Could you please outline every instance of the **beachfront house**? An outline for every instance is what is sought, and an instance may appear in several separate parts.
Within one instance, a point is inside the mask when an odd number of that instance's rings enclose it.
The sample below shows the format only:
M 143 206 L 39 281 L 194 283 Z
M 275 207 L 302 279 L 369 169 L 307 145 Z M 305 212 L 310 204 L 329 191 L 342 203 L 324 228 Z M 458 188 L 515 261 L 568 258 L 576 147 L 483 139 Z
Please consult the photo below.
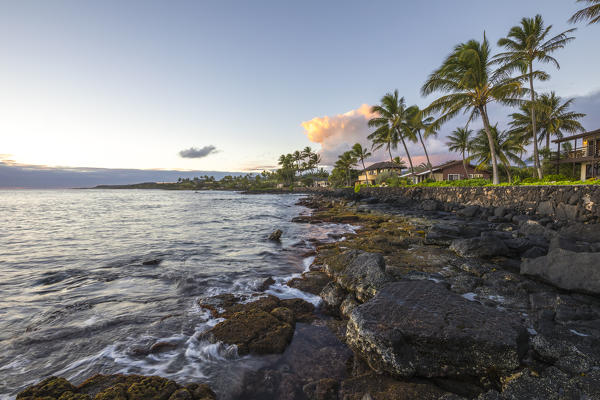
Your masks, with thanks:
M 359 175 L 357 183 L 364 184 L 368 183 L 371 184 L 375 184 L 377 176 L 384 173 L 388 174 L 390 173 L 399 174 L 403 168 L 401 165 L 394 162 L 379 162 L 373 164 L 366 168 L 364 172 Z
M 557 174 L 559 173 L 559 168 L 561 164 L 572 164 L 574 175 L 579 168 L 580 180 L 586 180 L 592 178 L 600 178 L 600 129 L 597 130 L 561 138 L 552 141 L 557 144 L 557 152 L 552 155 L 555 162 Z M 560 148 L 561 144 L 571 142 L 571 150 L 561 153 Z
M 430 177 L 436 181 L 447 181 L 467 179 L 478 179 L 476 178 L 490 179 L 490 174 L 486 171 L 479 170 L 474 166 L 470 164 L 467 164 L 465 173 L 465 168 L 461 160 L 454 160 L 433 167 L 432 169 L 433 175 Z M 415 172 L 414 176 L 411 172 L 401 175 L 402 178 L 407 178 L 412 179 L 414 183 L 420 183 L 428 179 L 431 173 L 430 169 L 423 170 L 425 171 Z
M 328 180 L 315 180 L 313 183 L 313 187 L 329 187 L 330 185 Z

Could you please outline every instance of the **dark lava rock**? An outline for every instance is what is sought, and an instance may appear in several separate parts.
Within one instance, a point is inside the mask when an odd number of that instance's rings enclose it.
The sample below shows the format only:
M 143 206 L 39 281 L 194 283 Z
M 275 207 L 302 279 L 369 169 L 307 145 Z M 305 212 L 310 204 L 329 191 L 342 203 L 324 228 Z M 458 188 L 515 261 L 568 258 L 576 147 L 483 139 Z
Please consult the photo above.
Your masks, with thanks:
M 236 304 L 243 299 L 232 294 L 226 293 L 198 300 L 198 304 L 203 308 L 208 309 L 211 313 L 213 317 L 217 317 L 226 309 Z
M 338 400 L 338 394 L 339 382 L 333 379 L 325 378 L 317 381 L 310 382 L 303 387 L 303 391 L 309 399 L 314 400 Z
M 275 284 L 275 280 L 271 277 L 269 277 L 265 279 L 258 288 L 258 291 L 264 292 L 264 291 L 268 290 L 271 285 Z
M 438 400 L 448 393 L 430 383 L 419 381 L 400 381 L 384 375 L 370 374 L 361 376 L 348 379 L 342 382 L 339 394 L 339 399 L 350 400 L 361 400 L 365 399 L 382 400 L 387 400 L 391 399 L 398 400 Z
M 449 248 L 454 251 L 459 255 L 463 257 L 468 257 L 489 258 L 499 256 L 505 256 L 509 255 L 510 251 L 504 242 L 497 238 L 486 236 L 488 237 L 483 237 L 453 240 Z
M 320 296 L 323 300 L 324 305 L 327 310 L 325 311 L 333 312 L 337 311 L 344 299 L 347 293 L 340 285 L 334 282 L 330 282 L 325 286 L 320 294 Z
M 88 400 L 92 399 L 101 400 L 117 399 L 140 400 L 177 400 L 181 399 L 198 400 L 216 400 L 216 395 L 207 384 L 191 384 L 183 387 L 171 380 L 156 376 L 126 375 L 116 374 L 118 375 L 96 375 L 90 378 L 77 387 L 73 386 L 64 378 L 50 377 L 18 394 L 16 399 L 23 400 L 55 400 Z
M 451 242 L 456 239 L 461 239 L 479 236 L 482 229 L 472 224 L 463 223 L 457 221 L 440 223 L 432 225 L 426 235 L 425 240 L 425 244 L 450 245 Z
M 385 272 L 385 262 L 381 253 L 371 253 L 358 250 L 347 250 L 336 257 L 335 261 L 329 260 L 325 267 L 328 273 L 333 276 L 335 280 L 341 287 L 350 292 L 354 293 L 357 299 L 364 302 L 374 296 L 379 288 L 393 279 Z
M 279 229 L 277 229 L 270 234 L 268 238 L 269 240 L 279 242 L 281 238 L 283 232 Z
M 295 278 L 287 282 L 288 286 L 313 294 L 318 295 L 323 289 L 331 280 L 329 276 L 325 273 L 316 271 L 310 271 L 302 274 L 301 278 Z
M 562 289 L 577 291 L 599 295 L 600 293 L 600 253 L 581 253 L 557 248 L 548 252 L 546 256 L 539 257 L 532 259 L 524 259 L 521 264 L 521 274 L 535 276 L 553 285 Z
M 355 308 L 349 319 L 346 338 L 350 347 L 363 356 L 374 370 L 391 373 L 397 376 L 449 377 L 462 375 L 477 376 L 487 375 L 490 371 L 509 372 L 518 367 L 520 360 L 527 348 L 527 334 L 520 322 L 504 312 L 468 300 L 431 281 L 401 281 L 385 285 L 373 299 Z

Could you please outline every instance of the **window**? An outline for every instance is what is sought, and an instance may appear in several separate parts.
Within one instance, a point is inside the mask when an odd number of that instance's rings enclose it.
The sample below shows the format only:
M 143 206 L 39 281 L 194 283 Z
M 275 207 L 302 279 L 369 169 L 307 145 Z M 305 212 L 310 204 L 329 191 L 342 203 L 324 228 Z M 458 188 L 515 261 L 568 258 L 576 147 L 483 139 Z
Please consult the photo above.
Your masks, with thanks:
M 476 178 L 483 178 L 483 174 L 469 174 L 469 176 L 471 179 Z
M 460 174 L 448 174 L 448 181 L 460 180 Z

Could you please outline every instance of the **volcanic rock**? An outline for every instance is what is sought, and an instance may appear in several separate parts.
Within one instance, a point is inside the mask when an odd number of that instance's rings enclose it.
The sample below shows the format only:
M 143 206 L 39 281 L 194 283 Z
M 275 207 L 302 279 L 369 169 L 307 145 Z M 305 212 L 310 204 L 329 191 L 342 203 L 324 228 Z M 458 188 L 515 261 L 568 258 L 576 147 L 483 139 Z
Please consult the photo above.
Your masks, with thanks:
M 373 299 L 355 308 L 350 317 L 347 329 L 347 341 L 351 348 L 363 356 L 374 370 L 404 377 L 414 376 L 433 377 L 459 376 L 463 375 L 482 376 L 492 372 L 508 372 L 517 368 L 527 346 L 527 333 L 518 320 L 503 312 L 468 300 L 446 289 L 444 285 L 428 281 L 401 281 L 385 285 Z

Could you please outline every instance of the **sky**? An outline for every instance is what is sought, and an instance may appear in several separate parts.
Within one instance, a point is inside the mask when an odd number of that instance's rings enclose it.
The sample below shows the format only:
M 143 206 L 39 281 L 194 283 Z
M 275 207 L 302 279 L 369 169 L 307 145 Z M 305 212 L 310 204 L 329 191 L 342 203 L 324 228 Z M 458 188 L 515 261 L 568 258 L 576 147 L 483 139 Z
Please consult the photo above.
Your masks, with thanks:
M 72 0 L 25 0 L 0 2 L 0 165 L 6 177 L 27 170 L 88 172 L 92 169 L 195 171 L 249 171 L 274 168 L 279 155 L 309 146 L 321 152 L 324 162 L 330 164 L 338 154 L 358 141 L 366 144 L 368 109 L 387 92 L 397 89 L 409 104 L 427 105 L 433 99 L 420 97 L 420 86 L 457 43 L 486 35 L 493 44 L 523 17 L 540 13 L 556 33 L 574 27 L 566 21 L 578 7 L 574 0 L 504 0 L 500 6 L 493 0 L 369 1 L 204 1 L 106 0 L 99 2 Z M 545 66 L 553 79 L 537 85 L 541 91 L 554 90 L 561 96 L 577 98 L 575 108 L 589 114 L 583 122 L 587 129 L 600 129 L 600 80 L 598 76 L 600 26 L 577 25 L 576 41 L 556 54 L 562 69 Z M 446 151 L 444 137 L 461 123 L 460 118 L 443 126 L 438 138 L 428 141 L 434 160 L 457 158 Z M 491 121 L 506 124 L 506 110 L 496 109 Z M 410 149 L 418 161 L 423 151 L 414 145 Z M 373 162 L 385 156 L 376 152 Z M 10 185 L 0 179 L 0 187 Z

